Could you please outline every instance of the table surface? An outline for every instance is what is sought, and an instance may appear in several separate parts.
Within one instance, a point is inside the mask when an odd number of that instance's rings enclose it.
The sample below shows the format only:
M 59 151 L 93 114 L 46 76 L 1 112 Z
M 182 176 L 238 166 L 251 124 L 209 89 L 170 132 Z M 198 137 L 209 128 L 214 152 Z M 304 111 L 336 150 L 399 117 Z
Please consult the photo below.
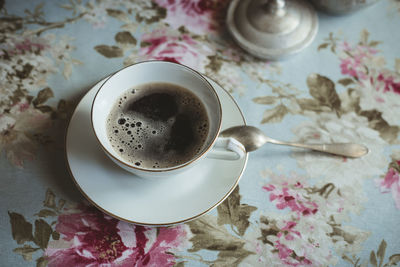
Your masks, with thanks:
M 0 170 L 0 241 L 1 266 L 235 266 L 391 266 L 400 261 L 400 138 L 400 1 L 384 0 L 352 15 L 337 17 L 319 13 L 319 31 L 313 43 L 297 56 L 281 62 L 268 62 L 256 59 L 243 52 L 232 40 L 224 26 L 224 18 L 229 1 L 142 0 L 128 1 L 95 0 L 47 1 L 7 1 L 1 1 L 0 36 L 0 149 L 1 153 Z M 68 174 L 64 156 L 65 128 L 73 110 L 81 97 L 93 84 L 122 67 L 145 59 L 157 59 L 177 62 L 190 66 L 215 80 L 231 93 L 244 113 L 248 124 L 257 126 L 273 138 L 300 142 L 353 142 L 366 144 L 371 152 L 363 158 L 355 159 L 318 154 L 270 144 L 251 154 L 247 167 L 239 184 L 227 200 L 206 215 L 187 223 L 167 228 L 149 228 L 126 223 L 105 215 L 87 202 L 79 192 Z

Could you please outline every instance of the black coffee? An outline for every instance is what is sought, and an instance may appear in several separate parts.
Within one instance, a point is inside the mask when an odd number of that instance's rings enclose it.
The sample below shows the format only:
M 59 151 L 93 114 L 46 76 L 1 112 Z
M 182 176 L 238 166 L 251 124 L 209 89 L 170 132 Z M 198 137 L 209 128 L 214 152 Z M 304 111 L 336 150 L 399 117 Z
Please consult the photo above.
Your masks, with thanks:
M 137 166 L 148 168 L 167 168 L 182 164 L 192 159 L 202 149 L 208 133 L 209 123 L 205 107 L 197 97 L 187 89 L 173 84 L 165 83 L 149 83 L 137 87 L 124 93 L 114 105 L 107 119 L 107 127 L 108 137 L 113 147 L 121 157 Z

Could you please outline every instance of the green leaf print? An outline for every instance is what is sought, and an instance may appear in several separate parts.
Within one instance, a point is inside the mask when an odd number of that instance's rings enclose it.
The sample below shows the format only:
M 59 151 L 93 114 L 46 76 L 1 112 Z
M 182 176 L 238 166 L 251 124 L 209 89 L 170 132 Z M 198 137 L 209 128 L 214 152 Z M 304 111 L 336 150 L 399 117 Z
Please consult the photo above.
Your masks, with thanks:
M 333 81 L 326 77 L 315 73 L 309 75 L 307 79 L 307 84 L 309 88 L 310 93 L 312 97 L 319 101 L 320 105 L 327 106 L 333 110 L 340 111 L 341 106 L 341 102 L 339 97 L 335 89 L 335 85 Z
M 322 44 L 318 46 L 317 50 L 319 51 L 328 47 L 329 45 L 329 43 L 322 43 Z
M 44 103 L 49 99 L 55 96 L 51 88 L 47 87 L 39 91 L 37 96 L 32 102 L 35 107 L 40 105 Z
M 282 104 L 281 104 L 279 105 L 278 105 L 272 109 L 269 109 L 264 112 L 263 117 L 261 123 L 273 123 L 280 122 L 288 112 L 288 110 L 286 106 Z
M 36 267 L 46 267 L 48 262 L 44 257 L 41 257 L 37 259 L 36 262 Z
M 384 258 L 387 245 L 388 244 L 384 241 L 386 240 L 382 240 L 382 241 L 379 247 L 377 252 L 377 256 L 379 260 L 379 266 L 383 266 L 382 265 Z
M 33 215 L 37 216 L 45 218 L 45 217 L 56 216 L 57 214 L 57 213 L 51 210 L 47 209 L 43 209 L 39 211 L 39 213 Z
M 46 192 L 45 199 L 43 203 L 44 206 L 50 208 L 55 209 L 56 207 L 55 197 L 56 197 L 54 193 L 49 189 L 47 189 Z
M 45 249 L 47 246 L 51 235 L 53 231 L 51 227 L 47 222 L 42 219 L 40 219 L 35 221 L 35 228 L 34 241 L 40 248 Z
M 389 257 L 389 262 L 383 266 L 392 266 L 397 265 L 398 262 L 400 262 L 400 254 L 395 254 Z
M 123 50 L 117 46 L 99 45 L 94 47 L 95 50 L 102 55 L 108 58 L 122 57 L 123 55 Z
M 220 252 L 218 254 L 217 260 L 214 262 L 215 266 L 234 266 L 239 264 L 246 256 L 253 254 L 253 252 L 244 249 L 245 241 L 229 233 L 225 227 L 218 225 L 215 217 L 207 215 L 199 219 L 187 223 L 190 227 L 191 231 L 194 236 L 190 239 L 193 245 L 189 252 L 195 252 L 204 249 Z
M 136 45 L 137 41 L 131 34 L 131 33 L 127 31 L 122 31 L 124 32 L 119 32 L 115 35 L 115 39 L 117 43 L 126 44 Z
M 181 262 L 176 263 L 174 266 L 175 267 L 184 267 L 185 265 L 185 263 L 181 261 Z
M 377 267 L 377 261 L 376 256 L 374 251 L 371 251 L 370 256 L 370 263 L 375 267 Z
M 56 231 L 53 231 L 51 235 L 52 235 L 52 239 L 55 240 L 59 240 L 60 236 L 60 233 Z
M 376 253 L 374 252 L 376 251 L 371 251 L 369 260 L 372 266 L 377 267 L 381 267 L 396 266 L 399 261 L 400 263 L 400 254 L 394 254 L 390 256 L 388 262 L 384 264 L 384 259 L 387 246 L 387 242 L 384 240 L 382 240 Z M 379 259 L 379 264 L 378 262 Z
M 369 122 L 369 126 L 373 129 L 379 132 L 381 137 L 386 141 L 389 143 L 396 143 L 398 138 L 398 134 L 400 133 L 400 127 L 396 126 L 389 125 L 383 118 L 382 116 L 382 112 L 378 111 L 375 108 L 374 110 L 370 110 L 360 111 L 359 114 L 367 118 Z
M 354 80 L 350 78 L 345 78 L 338 80 L 338 83 L 344 86 L 347 86 L 354 83 Z
M 41 248 L 35 248 L 28 245 L 24 245 L 23 247 L 19 247 L 14 249 L 13 252 L 14 252 L 23 256 L 24 260 L 29 261 L 33 260 L 32 259 L 32 254 Z
M 310 111 L 319 112 L 329 112 L 330 110 L 328 107 L 320 105 L 319 101 L 315 100 L 316 99 L 301 98 L 296 100 L 301 110 L 306 111 L 306 110 Z
M 400 59 L 398 58 L 396 58 L 395 61 L 395 70 L 399 75 L 400 73 Z
M 23 215 L 16 213 L 12 212 L 8 212 L 10 218 L 10 222 L 12 230 L 12 236 L 15 241 L 19 244 L 22 244 L 27 241 L 31 241 L 33 240 L 32 231 L 32 224 L 26 221 Z
M 274 96 L 263 96 L 261 97 L 257 97 L 253 99 L 253 103 L 254 102 L 258 104 L 262 104 L 269 105 L 275 104 L 275 103 L 278 99 L 278 97 Z
M 252 212 L 256 210 L 257 208 L 253 206 L 250 206 L 246 204 L 241 204 L 240 201 L 241 197 L 239 193 L 239 187 L 237 186 L 228 198 L 220 205 L 219 205 L 217 209 L 218 213 L 218 218 L 217 222 L 219 225 L 228 224 L 236 226 L 239 235 L 243 236 L 250 223 L 249 222 L 249 218 Z
M 130 20 L 127 14 L 121 10 L 113 9 L 106 9 L 106 11 L 108 15 L 117 19 L 124 22 L 129 22 Z

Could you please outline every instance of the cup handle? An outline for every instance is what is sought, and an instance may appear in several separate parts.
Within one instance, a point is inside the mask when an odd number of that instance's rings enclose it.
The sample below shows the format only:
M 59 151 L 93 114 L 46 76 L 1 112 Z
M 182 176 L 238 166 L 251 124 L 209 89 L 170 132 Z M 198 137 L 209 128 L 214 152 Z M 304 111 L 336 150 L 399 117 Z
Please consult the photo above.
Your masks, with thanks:
M 235 139 L 231 137 L 218 137 L 212 149 L 207 153 L 207 157 L 210 158 L 216 159 L 233 160 L 237 160 L 244 157 L 246 154 L 246 152 L 245 148 L 240 142 Z

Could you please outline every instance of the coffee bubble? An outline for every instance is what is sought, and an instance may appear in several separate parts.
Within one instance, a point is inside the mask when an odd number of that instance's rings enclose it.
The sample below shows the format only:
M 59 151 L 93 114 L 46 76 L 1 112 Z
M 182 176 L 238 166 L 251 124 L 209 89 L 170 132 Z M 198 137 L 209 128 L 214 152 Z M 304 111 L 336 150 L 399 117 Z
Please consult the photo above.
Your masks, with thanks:
M 204 106 L 198 98 L 187 89 L 172 84 L 160 83 L 152 83 L 140 86 L 128 91 L 119 98 L 106 120 L 107 132 L 110 142 L 118 154 L 127 161 L 141 168 L 167 168 L 182 164 L 190 160 L 197 154 L 202 151 L 209 129 L 208 117 Z

